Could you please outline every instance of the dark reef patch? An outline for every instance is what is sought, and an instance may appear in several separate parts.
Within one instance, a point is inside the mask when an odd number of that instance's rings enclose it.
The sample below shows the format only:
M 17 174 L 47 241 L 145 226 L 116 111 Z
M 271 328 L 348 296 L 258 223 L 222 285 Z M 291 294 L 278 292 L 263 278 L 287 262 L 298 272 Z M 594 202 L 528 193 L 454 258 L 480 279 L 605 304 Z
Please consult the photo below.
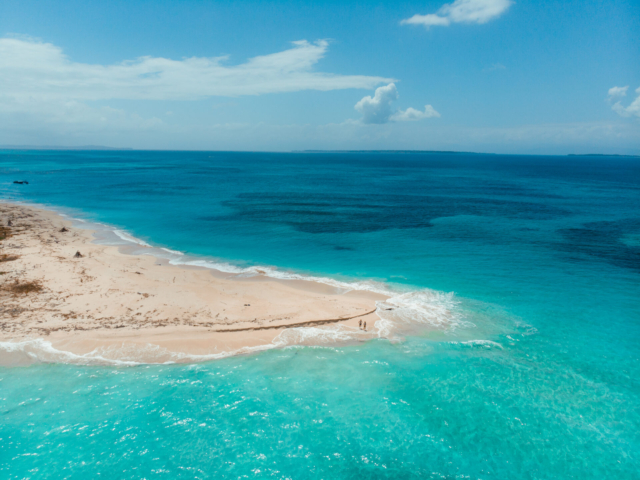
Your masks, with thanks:
M 432 227 L 431 221 L 437 218 L 464 215 L 503 217 L 530 220 L 543 220 L 556 218 L 567 214 L 564 210 L 541 202 L 531 201 L 523 201 L 466 196 L 444 196 L 424 194 L 391 195 L 387 194 L 361 195 L 322 195 L 305 192 L 288 192 L 284 193 L 258 192 L 240 194 L 234 200 L 224 201 L 223 205 L 233 209 L 235 218 L 240 217 L 248 221 L 259 222 L 285 223 L 297 230 L 307 233 L 333 233 L 370 232 L 391 229 L 406 229 Z
M 603 221 L 586 223 L 581 227 L 558 230 L 564 240 L 557 247 L 573 256 L 575 260 L 593 257 L 606 261 L 619 267 L 640 271 L 640 247 L 629 246 L 621 241 L 622 237 L 629 234 L 640 233 L 640 217 L 615 221 Z

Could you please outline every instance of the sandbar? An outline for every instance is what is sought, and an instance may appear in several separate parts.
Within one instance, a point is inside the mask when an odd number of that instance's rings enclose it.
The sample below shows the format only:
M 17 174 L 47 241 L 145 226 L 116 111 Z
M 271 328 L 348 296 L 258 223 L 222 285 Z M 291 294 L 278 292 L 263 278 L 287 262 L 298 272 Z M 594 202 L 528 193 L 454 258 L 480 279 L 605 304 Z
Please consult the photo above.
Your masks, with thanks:
M 249 278 L 208 269 L 169 264 L 166 260 L 149 255 L 133 255 L 125 253 L 123 248 L 95 243 L 94 231 L 74 227 L 70 220 L 53 211 L 20 204 L 1 202 L 0 210 L 0 341 L 20 342 L 26 339 L 46 339 L 55 349 L 81 355 L 98 350 L 105 352 L 127 351 L 127 357 L 143 362 L 186 361 L 193 359 L 248 353 L 257 349 L 294 344 L 314 344 L 314 335 L 307 335 L 304 331 L 327 332 L 327 337 L 338 329 L 351 339 L 365 340 L 374 336 L 373 325 L 378 320 L 376 303 L 386 299 L 385 295 L 359 290 L 345 291 L 313 281 L 282 280 L 260 275 Z M 369 325 L 367 333 L 358 327 L 361 320 Z

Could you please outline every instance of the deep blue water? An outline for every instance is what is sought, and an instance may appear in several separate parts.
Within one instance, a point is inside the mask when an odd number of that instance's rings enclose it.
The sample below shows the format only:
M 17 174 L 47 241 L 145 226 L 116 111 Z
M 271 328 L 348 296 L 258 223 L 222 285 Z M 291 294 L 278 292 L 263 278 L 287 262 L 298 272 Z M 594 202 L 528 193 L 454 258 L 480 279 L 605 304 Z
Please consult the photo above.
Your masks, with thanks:
M 0 151 L 0 198 L 52 206 L 80 218 L 116 226 L 152 244 L 243 267 L 257 265 L 348 281 L 377 281 L 401 291 L 428 289 L 455 293 L 455 321 L 395 343 L 380 339 L 359 345 L 324 348 L 298 347 L 192 365 L 88 366 L 37 363 L 26 367 L 0 367 L 0 477 L 7 478 L 160 478 L 302 478 L 640 479 L 640 159 L 620 157 L 553 157 L 446 154 L 310 154 L 178 152 L 34 152 Z M 10 183 L 25 178 L 29 186 Z

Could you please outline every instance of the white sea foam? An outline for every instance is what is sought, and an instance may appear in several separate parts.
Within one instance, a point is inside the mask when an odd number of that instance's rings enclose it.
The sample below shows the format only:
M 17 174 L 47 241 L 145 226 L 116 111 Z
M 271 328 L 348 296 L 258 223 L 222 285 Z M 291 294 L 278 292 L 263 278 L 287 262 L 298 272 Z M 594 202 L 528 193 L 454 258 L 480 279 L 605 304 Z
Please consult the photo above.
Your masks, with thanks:
M 113 229 L 113 233 L 114 233 L 120 238 L 125 241 L 137 244 L 146 247 L 151 247 L 151 245 L 146 242 L 131 235 L 121 230 L 117 229 Z
M 403 325 L 420 324 L 440 328 L 455 328 L 461 326 L 465 323 L 457 308 L 458 303 L 453 293 L 446 293 L 425 289 L 400 294 L 392 295 L 387 301 L 378 303 L 378 314 L 384 322 L 381 329 L 381 336 L 387 336 L 392 326 Z
M 36 338 L 17 341 L 0 342 L 1 364 L 28 363 L 34 362 L 43 363 L 60 363 L 90 365 L 105 365 L 105 364 L 129 366 L 138 364 L 122 358 L 107 358 L 101 355 L 101 352 L 95 350 L 84 355 L 80 355 L 54 348 L 51 343 L 41 338 Z
M 169 264 L 176 265 L 185 265 L 198 266 L 216 270 L 227 273 L 248 276 L 264 275 L 273 278 L 284 280 L 295 280 L 308 281 L 325 284 L 336 288 L 346 293 L 346 292 L 355 290 L 360 291 L 367 291 L 389 296 L 396 294 L 386 285 L 380 282 L 370 281 L 356 281 L 350 282 L 338 280 L 327 277 L 320 277 L 281 270 L 272 267 L 264 266 L 241 267 L 223 262 L 215 262 L 207 260 L 187 260 L 180 258 L 170 260 Z
M 468 340 L 470 341 L 454 342 L 449 342 L 453 345 L 457 345 L 462 347 L 475 348 L 480 348 L 491 349 L 496 348 L 503 349 L 503 346 L 499 343 L 493 341 L 487 340 Z
M 253 353 L 265 350 L 286 346 L 276 343 L 269 344 L 253 347 L 246 347 L 233 351 L 198 355 L 179 352 L 173 352 L 157 345 L 124 344 L 98 348 L 85 354 L 76 354 L 68 351 L 56 349 L 50 342 L 41 338 L 36 338 L 18 341 L 0 342 L 0 364 L 9 365 L 31 363 L 60 363 L 91 366 L 96 365 L 131 366 L 146 364 L 166 364 L 199 362 L 225 358 L 230 356 Z
M 93 366 L 101 365 L 124 366 L 133 366 L 145 364 L 165 364 L 201 362 L 226 358 L 233 356 L 250 354 L 268 350 L 299 346 L 321 346 L 364 339 L 368 334 L 360 330 L 339 325 L 335 328 L 325 329 L 314 327 L 293 328 L 282 331 L 271 343 L 250 347 L 244 347 L 232 351 L 203 354 L 193 354 L 181 352 L 173 352 L 157 345 L 151 344 L 142 345 L 125 343 L 97 348 L 85 354 L 77 354 L 55 348 L 50 341 L 40 338 L 0 342 L 0 365 L 23 365 L 33 363 L 60 363 Z
M 182 252 L 166 248 L 165 249 L 164 247 L 160 249 L 168 253 L 176 255 L 182 256 L 185 254 Z

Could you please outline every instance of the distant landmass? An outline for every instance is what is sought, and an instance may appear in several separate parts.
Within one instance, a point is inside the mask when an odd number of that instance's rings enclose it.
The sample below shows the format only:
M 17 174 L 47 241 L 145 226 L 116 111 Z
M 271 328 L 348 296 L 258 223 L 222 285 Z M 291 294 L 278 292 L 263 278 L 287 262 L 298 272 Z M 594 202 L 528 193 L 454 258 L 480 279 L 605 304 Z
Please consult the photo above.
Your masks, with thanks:
M 127 148 L 113 147 L 92 145 L 76 146 L 52 146 L 46 145 L 42 146 L 24 145 L 0 145 L 0 149 L 23 150 L 134 150 L 131 148 Z
M 636 155 L 616 154 L 568 154 L 568 156 L 576 156 L 597 157 L 640 157 L 640 155 Z
M 427 153 L 434 154 L 468 154 L 491 155 L 495 155 L 491 153 L 488 154 L 472 152 L 450 151 L 422 150 L 295 150 L 291 153 L 379 153 L 402 154 L 423 154 Z
M 494 153 L 480 153 L 476 152 L 454 151 L 422 150 L 295 150 L 291 153 L 377 153 L 400 154 L 455 154 L 478 155 L 501 155 Z M 594 157 L 631 157 L 638 158 L 640 155 L 610 154 L 568 154 L 564 156 Z M 561 155 L 534 155 L 535 156 L 563 156 Z M 501 154 L 505 156 L 509 154 Z
M 290 153 L 342 153 L 365 154 L 429 154 L 468 155 L 506 155 L 504 154 L 488 153 L 457 151 L 424 150 L 294 150 Z M 113 147 L 97 145 L 67 146 L 41 145 L 42 146 L 26 145 L 0 145 L 0 150 L 73 150 L 80 151 L 84 150 L 105 151 L 131 151 L 135 149 L 126 147 Z M 640 155 L 624 154 L 588 153 L 590 154 L 566 154 L 565 156 L 574 157 L 621 157 L 640 158 Z M 534 155 L 537 156 L 550 156 L 548 155 Z M 562 156 L 564 155 L 549 155 L 552 156 Z

